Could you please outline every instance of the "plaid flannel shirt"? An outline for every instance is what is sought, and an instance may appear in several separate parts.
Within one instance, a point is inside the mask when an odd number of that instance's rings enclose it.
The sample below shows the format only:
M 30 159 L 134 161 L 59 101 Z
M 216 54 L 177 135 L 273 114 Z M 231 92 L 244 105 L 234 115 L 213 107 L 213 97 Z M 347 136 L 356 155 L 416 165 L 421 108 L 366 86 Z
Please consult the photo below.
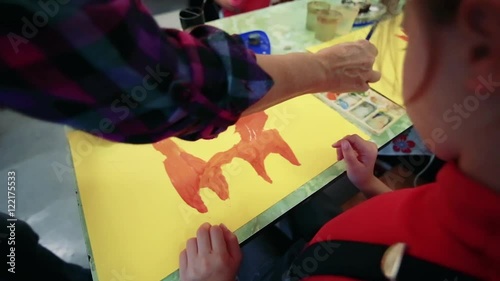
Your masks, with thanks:
M 243 111 L 263 97 L 273 85 L 272 78 L 257 65 L 255 54 L 248 51 L 238 37 L 229 35 L 213 27 L 203 26 L 193 30 L 190 34 L 172 29 L 161 29 L 140 0 L 1 0 L 0 5 L 0 105 L 39 119 L 65 124 L 114 141 L 133 143 L 147 143 L 174 136 L 187 140 L 206 139 L 213 138 L 236 122 Z

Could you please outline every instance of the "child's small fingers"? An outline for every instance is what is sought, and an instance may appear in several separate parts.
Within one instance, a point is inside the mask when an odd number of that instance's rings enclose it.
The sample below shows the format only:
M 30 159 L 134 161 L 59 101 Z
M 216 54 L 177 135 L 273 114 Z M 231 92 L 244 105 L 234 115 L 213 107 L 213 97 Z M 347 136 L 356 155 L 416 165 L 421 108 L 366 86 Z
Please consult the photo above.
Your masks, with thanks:
M 186 246 L 186 253 L 188 261 L 188 265 L 190 259 L 191 261 L 197 257 L 198 253 L 197 239 L 196 238 L 192 238 L 188 240 Z
M 349 137 L 350 136 L 347 136 L 339 140 L 333 144 L 332 143 L 332 147 L 336 148 L 340 148 L 341 146 L 342 141 L 345 139 Z
M 237 259 L 241 259 L 241 250 L 239 245 L 238 238 L 223 224 L 220 225 L 220 226 L 224 233 L 225 238 L 228 252 L 232 257 Z
M 227 247 L 225 239 L 224 230 L 219 226 L 212 226 L 210 229 L 210 234 L 213 251 L 218 253 L 222 253 L 227 252 Z
M 182 271 L 187 268 L 188 264 L 187 254 L 186 250 L 184 250 L 180 253 L 179 260 L 180 270 Z
M 234 236 L 235 236 L 233 232 L 230 230 L 228 228 L 225 224 L 221 224 L 219 225 L 223 232 L 224 237 L 226 241 L 226 243 Z
M 372 148 L 372 142 L 365 140 L 358 135 L 352 135 L 346 138 L 346 140 L 348 140 L 355 151 L 359 154 L 363 154 L 370 153 Z
M 179 270 L 180 278 L 181 280 L 185 280 L 187 273 L 189 269 L 188 268 L 189 264 L 188 259 L 189 261 L 188 255 L 186 250 L 184 250 L 180 253 L 179 260 Z
M 340 148 L 336 148 L 337 156 L 337 161 L 342 161 L 344 158 L 342 148 L 338 147 Z
M 211 225 L 207 223 L 205 223 L 198 229 L 197 234 L 197 246 L 199 254 L 203 254 L 202 255 L 210 253 L 212 251 L 212 247 L 210 235 L 210 229 Z
M 351 135 L 350 135 L 344 138 L 347 140 L 352 144 L 358 144 L 366 142 L 366 140 L 365 140 L 358 135 L 357 134 Z
M 360 163 L 357 157 L 358 155 L 354 149 L 349 141 L 345 140 L 342 144 L 342 147 L 344 159 L 349 170 L 350 169 L 355 169 L 359 168 Z

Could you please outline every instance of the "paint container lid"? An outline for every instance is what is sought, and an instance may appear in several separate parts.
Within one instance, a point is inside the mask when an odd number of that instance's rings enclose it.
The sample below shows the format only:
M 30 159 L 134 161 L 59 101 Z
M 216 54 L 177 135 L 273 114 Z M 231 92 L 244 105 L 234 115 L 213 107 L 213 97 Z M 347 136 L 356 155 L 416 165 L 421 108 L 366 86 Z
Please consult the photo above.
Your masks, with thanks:
M 370 25 L 382 18 L 386 13 L 387 12 L 387 8 L 384 4 L 378 3 L 371 5 L 368 12 L 364 13 L 360 13 L 356 19 L 353 26 L 356 27 L 361 27 Z
M 371 0 L 342 0 L 342 4 L 346 5 L 350 5 L 355 6 L 359 8 L 359 13 L 361 14 L 369 12 L 372 2 Z

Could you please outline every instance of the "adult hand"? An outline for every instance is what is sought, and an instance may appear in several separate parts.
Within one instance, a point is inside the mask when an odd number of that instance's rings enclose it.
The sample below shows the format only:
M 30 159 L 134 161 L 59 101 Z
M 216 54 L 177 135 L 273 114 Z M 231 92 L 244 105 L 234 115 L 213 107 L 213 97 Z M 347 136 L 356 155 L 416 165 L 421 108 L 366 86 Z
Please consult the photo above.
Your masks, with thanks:
M 207 223 L 198 228 L 197 237 L 189 240 L 188 239 L 186 249 L 180 253 L 180 281 L 234 281 L 242 258 L 241 250 L 239 244 L 235 235 L 223 225 L 217 226 L 212 226 Z
M 338 93 L 351 92 L 363 92 L 369 89 L 369 83 L 373 83 L 379 81 L 381 77 L 380 73 L 372 69 L 378 52 L 375 46 L 366 40 L 361 40 L 356 42 L 339 44 L 322 50 L 316 54 L 320 59 L 324 68 L 325 77 L 323 77 L 324 85 L 320 86 L 327 91 L 334 91 Z
M 266 96 L 246 110 L 242 115 L 247 115 L 261 111 L 292 98 L 309 93 L 334 92 L 338 93 L 353 92 L 363 92 L 369 90 L 369 83 L 377 82 L 381 77 L 380 73 L 373 70 L 373 65 L 378 54 L 377 48 L 368 41 L 364 40 L 356 42 L 340 44 L 324 49 L 317 53 L 293 53 L 282 55 L 257 55 L 257 61 L 260 67 L 272 77 L 274 85 Z

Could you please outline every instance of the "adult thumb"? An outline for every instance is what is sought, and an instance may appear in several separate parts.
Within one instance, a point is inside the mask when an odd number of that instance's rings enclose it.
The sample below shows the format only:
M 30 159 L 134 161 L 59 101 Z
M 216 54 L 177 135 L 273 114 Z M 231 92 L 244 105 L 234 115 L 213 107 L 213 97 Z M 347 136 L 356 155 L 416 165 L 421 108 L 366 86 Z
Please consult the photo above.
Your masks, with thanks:
M 353 168 L 359 165 L 359 161 L 357 158 L 357 154 L 348 140 L 343 140 L 341 145 L 344 158 L 345 161 L 348 167 L 349 168 Z

